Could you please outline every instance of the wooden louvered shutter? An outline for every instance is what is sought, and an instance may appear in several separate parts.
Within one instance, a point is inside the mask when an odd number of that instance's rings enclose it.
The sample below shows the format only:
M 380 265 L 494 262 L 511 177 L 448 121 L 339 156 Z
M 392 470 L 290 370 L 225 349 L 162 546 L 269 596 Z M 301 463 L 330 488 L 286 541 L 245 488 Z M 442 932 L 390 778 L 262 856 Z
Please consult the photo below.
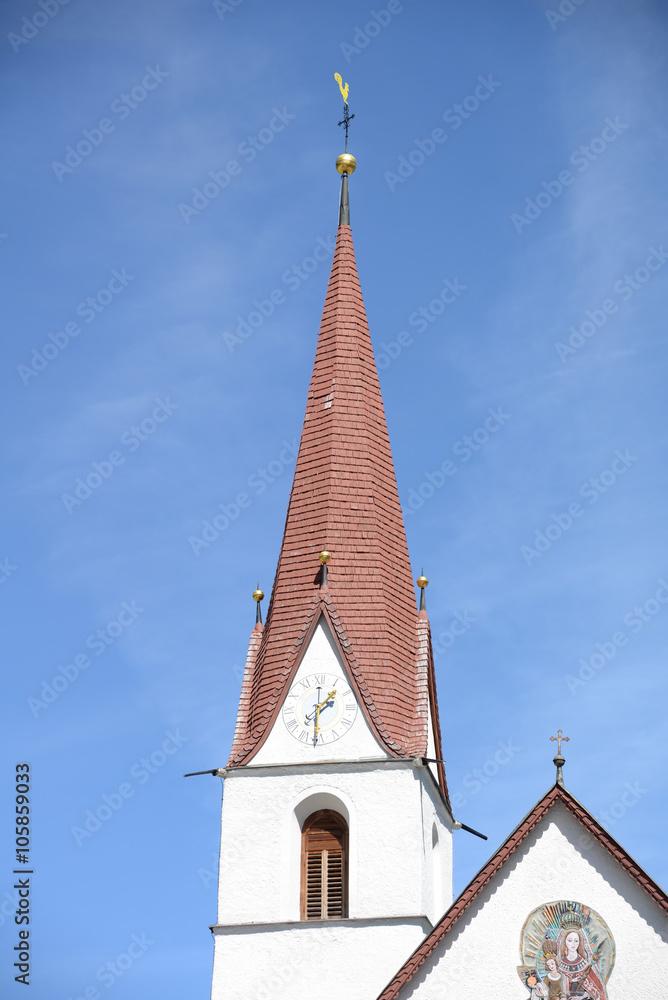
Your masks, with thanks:
M 344 818 L 331 810 L 319 810 L 306 820 L 302 834 L 302 882 L 301 901 L 302 919 L 333 919 L 347 916 L 347 827 Z

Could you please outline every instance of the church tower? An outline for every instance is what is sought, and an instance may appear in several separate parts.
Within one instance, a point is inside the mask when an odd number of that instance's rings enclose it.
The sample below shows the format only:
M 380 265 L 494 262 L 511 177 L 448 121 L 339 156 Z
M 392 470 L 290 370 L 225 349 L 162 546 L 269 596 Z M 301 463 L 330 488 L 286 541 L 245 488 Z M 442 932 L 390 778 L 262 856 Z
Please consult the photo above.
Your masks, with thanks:
M 418 611 L 379 383 L 353 249 L 348 200 L 348 178 L 355 168 L 355 159 L 346 152 L 336 161 L 342 180 L 339 225 L 277 571 L 264 627 L 260 616 L 251 634 L 232 749 L 225 771 L 212 999 L 335 1000 L 376 996 L 431 929 L 452 901 L 451 813 L 444 771 L 429 623 L 424 600 L 425 577 Z

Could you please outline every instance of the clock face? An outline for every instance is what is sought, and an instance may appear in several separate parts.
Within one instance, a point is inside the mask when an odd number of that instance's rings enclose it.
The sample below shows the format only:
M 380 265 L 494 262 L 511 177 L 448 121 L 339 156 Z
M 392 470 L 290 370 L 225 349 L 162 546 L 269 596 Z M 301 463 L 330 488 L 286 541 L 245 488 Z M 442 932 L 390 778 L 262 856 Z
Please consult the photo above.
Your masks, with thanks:
M 296 682 L 288 694 L 281 713 L 288 732 L 297 740 L 307 745 L 320 746 L 332 743 L 344 736 L 351 727 L 357 715 L 357 702 L 348 682 L 342 675 L 331 673 L 314 673 Z

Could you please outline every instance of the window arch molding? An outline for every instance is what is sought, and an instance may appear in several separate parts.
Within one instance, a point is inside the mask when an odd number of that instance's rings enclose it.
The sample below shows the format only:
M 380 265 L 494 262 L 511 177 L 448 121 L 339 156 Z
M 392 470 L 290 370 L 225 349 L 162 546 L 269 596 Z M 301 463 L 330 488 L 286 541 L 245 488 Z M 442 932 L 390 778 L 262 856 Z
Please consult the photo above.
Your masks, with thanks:
M 316 792 L 312 792 L 300 800 L 294 807 L 294 812 L 301 831 L 307 818 L 319 810 L 329 810 L 341 814 L 350 830 L 351 824 L 351 809 L 348 803 L 347 796 L 345 799 L 340 793 L 327 790 L 321 790 Z

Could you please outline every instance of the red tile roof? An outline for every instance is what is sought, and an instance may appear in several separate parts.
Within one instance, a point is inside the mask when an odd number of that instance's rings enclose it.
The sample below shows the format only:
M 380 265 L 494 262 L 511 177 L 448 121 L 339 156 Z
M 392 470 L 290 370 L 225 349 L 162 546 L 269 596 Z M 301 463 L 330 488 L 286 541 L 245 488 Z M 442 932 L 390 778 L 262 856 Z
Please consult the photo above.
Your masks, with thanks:
M 248 764 L 266 737 L 297 667 L 309 636 L 323 611 L 333 626 L 366 714 L 382 745 L 394 756 L 427 754 L 426 691 L 435 698 L 431 644 L 418 617 L 409 557 L 379 382 L 357 270 L 350 226 L 340 225 L 323 313 L 297 463 L 274 585 L 259 650 L 254 651 L 251 675 L 243 693 L 239 722 L 228 767 Z M 325 547 L 331 552 L 327 587 L 320 586 L 318 553 Z M 442 757 L 436 717 L 436 756 Z
M 604 829 L 575 797 L 564 788 L 555 784 L 523 820 L 506 841 L 478 873 L 380 994 L 376 1000 L 396 1000 L 402 989 L 412 978 L 484 888 L 556 803 L 562 803 L 596 841 L 602 845 L 620 865 L 654 900 L 668 914 L 668 896 Z

